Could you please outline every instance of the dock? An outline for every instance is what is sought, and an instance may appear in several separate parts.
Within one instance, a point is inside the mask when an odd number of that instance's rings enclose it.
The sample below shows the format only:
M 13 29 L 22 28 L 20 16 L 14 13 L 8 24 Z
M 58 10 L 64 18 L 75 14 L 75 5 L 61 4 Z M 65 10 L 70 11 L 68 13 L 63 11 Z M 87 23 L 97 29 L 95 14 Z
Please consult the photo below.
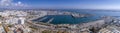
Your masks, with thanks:
M 41 19 L 38 21 L 42 21 L 46 19 L 47 18 L 49 17 L 45 17 Z
M 48 23 L 52 22 L 54 18 L 52 18 L 46 23 Z

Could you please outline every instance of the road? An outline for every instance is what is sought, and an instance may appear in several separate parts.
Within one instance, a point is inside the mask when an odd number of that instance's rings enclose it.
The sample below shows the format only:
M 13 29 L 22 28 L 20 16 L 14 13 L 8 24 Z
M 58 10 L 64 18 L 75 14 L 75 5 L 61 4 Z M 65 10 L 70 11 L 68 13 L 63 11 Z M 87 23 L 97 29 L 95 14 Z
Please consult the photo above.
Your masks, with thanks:
M 79 31 L 79 29 L 73 29 L 61 28 L 57 28 L 48 26 L 37 24 L 30 22 L 27 23 L 31 23 L 29 24 L 33 26 L 31 27 L 40 28 L 51 30 L 60 30 L 65 31 L 63 30 L 70 31 Z

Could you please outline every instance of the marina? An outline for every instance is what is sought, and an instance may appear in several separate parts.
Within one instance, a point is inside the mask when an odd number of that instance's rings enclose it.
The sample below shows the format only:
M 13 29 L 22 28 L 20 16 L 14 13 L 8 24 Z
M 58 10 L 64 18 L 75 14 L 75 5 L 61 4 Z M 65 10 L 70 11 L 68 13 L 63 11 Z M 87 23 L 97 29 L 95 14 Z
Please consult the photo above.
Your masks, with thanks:
M 52 20 L 50 23 L 55 24 L 76 24 L 83 23 L 91 21 L 94 21 L 101 18 L 102 17 L 96 16 L 83 17 L 76 18 L 71 16 L 72 15 L 47 15 L 47 16 L 33 20 L 34 21 L 47 23 L 48 20 L 49 22 L 51 18 Z M 41 19 L 42 19 L 45 18 L 47 19 L 45 19 L 41 21 Z M 52 19 L 53 17 L 54 19 Z M 47 17 L 48 18 L 46 18 L 46 17 Z

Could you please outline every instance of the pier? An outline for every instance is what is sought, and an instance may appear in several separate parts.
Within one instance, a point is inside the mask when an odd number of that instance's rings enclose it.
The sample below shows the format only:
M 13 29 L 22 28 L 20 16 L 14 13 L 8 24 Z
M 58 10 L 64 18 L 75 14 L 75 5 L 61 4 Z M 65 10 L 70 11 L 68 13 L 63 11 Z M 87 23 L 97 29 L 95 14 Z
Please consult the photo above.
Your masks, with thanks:
M 45 17 L 41 19 L 38 21 L 42 21 L 46 19 L 47 18 L 49 17 Z
M 52 18 L 46 23 L 48 23 L 52 22 L 54 18 Z

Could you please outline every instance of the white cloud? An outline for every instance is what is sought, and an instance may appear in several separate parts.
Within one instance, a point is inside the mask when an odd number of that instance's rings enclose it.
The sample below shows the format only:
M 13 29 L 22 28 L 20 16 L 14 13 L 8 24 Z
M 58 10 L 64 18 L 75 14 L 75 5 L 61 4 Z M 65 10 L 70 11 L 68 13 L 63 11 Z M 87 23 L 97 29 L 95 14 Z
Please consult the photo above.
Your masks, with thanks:
M 16 6 L 24 7 L 28 5 L 21 3 L 23 2 L 18 1 L 17 3 L 11 2 L 14 0 L 0 0 L 0 6 L 13 6 L 11 7 Z
M 28 6 L 22 3 L 23 2 L 18 1 L 16 4 L 15 2 L 15 6 Z

